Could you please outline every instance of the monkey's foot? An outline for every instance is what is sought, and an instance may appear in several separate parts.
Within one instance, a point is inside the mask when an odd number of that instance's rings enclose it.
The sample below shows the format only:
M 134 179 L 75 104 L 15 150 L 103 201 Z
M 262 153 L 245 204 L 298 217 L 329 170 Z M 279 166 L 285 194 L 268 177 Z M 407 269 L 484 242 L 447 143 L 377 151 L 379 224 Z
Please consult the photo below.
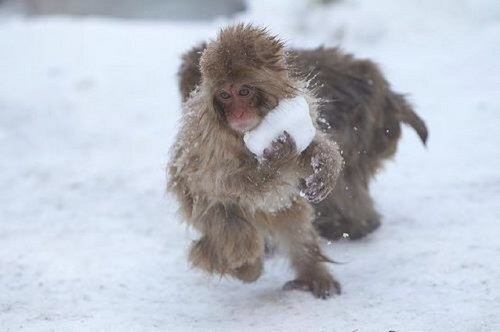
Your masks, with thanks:
M 199 240 L 193 242 L 190 249 L 188 257 L 189 261 L 196 267 L 200 268 L 210 273 L 224 274 L 227 268 L 227 263 L 223 260 L 221 256 L 215 248 L 212 242 L 208 237 L 204 236 Z
M 241 279 L 247 278 L 250 283 L 252 278 L 258 278 L 263 267 L 258 265 L 264 250 L 262 241 L 258 238 L 253 238 L 247 234 L 234 233 L 237 235 L 242 235 L 231 238 L 231 242 L 226 242 L 221 245 L 220 241 L 215 240 L 207 236 L 203 236 L 200 240 L 194 241 L 190 249 L 188 257 L 189 261 L 195 266 L 208 272 L 222 275 L 227 273 L 241 275 Z
M 257 262 L 253 263 L 248 263 L 241 266 L 241 267 L 237 268 L 230 272 L 232 276 L 246 283 L 251 283 L 257 280 L 260 276 L 262 272 L 263 268 L 263 264 L 260 258 Z
M 371 219 L 369 220 L 342 220 L 340 223 L 336 220 L 320 221 L 322 222 L 315 223 L 315 227 L 321 237 L 330 240 L 335 240 L 339 239 L 343 237 L 348 239 L 355 240 L 362 238 L 376 230 L 381 224 L 378 219 Z
M 350 239 L 354 240 L 359 239 L 365 236 L 379 228 L 381 223 L 378 219 L 371 219 L 369 220 L 365 220 L 356 224 L 357 225 L 352 225 L 352 226 L 348 233 Z
M 341 295 L 341 287 L 339 283 L 333 278 L 329 277 L 330 278 L 323 278 L 310 280 L 298 279 L 292 280 L 285 283 L 282 289 L 286 291 L 295 290 L 308 291 L 312 293 L 315 297 L 322 299 L 326 299 L 334 295 Z
M 230 269 L 238 269 L 253 262 L 257 262 L 264 253 L 264 240 L 252 232 L 234 232 L 232 237 L 227 239 L 227 240 L 221 248 L 221 253 Z

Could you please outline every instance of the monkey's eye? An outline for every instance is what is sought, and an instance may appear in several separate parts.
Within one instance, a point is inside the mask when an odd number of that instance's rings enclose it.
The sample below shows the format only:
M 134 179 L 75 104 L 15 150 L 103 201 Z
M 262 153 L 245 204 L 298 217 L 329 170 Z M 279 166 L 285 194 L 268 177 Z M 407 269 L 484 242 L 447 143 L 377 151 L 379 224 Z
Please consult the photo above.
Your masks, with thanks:
M 248 96 L 250 92 L 250 89 L 248 88 L 243 88 L 238 91 L 238 95 L 243 96 Z
M 228 99 L 232 96 L 227 92 L 225 91 L 221 91 L 219 94 L 219 96 L 223 99 Z

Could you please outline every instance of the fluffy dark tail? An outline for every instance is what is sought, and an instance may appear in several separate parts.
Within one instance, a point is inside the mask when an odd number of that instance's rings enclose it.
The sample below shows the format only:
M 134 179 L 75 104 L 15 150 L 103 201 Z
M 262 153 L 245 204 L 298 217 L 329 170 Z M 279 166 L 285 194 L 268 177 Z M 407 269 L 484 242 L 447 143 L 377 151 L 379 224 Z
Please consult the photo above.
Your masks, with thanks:
M 422 142 L 425 146 L 428 138 L 428 130 L 426 125 L 424 121 L 414 112 L 412 108 L 405 99 L 402 95 L 397 95 L 393 95 L 397 101 L 396 105 L 400 105 L 397 108 L 397 116 L 400 121 L 409 125 L 416 131 Z

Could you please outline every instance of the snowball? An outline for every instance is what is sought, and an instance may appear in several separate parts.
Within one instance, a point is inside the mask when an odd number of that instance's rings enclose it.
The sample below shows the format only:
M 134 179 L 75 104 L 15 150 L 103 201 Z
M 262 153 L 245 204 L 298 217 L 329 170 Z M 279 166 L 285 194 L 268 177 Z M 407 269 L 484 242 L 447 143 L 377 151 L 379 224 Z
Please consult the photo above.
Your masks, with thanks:
M 271 146 L 272 141 L 276 139 L 286 131 L 294 140 L 299 154 L 308 147 L 314 138 L 316 130 L 313 124 L 309 111 L 309 105 L 303 96 L 296 97 L 282 100 L 277 107 L 267 114 L 261 123 L 253 130 L 244 134 L 244 141 L 248 149 L 257 156 L 262 156 L 264 149 Z

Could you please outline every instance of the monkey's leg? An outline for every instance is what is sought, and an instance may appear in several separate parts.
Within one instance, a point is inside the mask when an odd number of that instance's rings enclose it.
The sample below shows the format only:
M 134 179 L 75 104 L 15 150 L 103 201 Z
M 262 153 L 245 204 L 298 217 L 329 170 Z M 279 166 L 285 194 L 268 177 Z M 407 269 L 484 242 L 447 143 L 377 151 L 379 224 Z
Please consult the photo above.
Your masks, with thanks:
M 204 235 L 198 240 L 194 242 L 190 249 L 189 255 L 189 259 L 193 265 L 202 269 L 210 273 L 225 274 L 229 274 L 246 282 L 250 282 L 255 280 L 259 277 L 262 270 L 262 265 L 260 261 L 264 253 L 264 242 L 263 238 L 257 229 L 249 222 L 240 217 L 232 211 L 222 208 L 213 208 L 203 215 L 203 227 L 200 227 Z
M 340 238 L 346 234 L 352 239 L 358 239 L 363 237 L 377 229 L 380 225 L 380 216 L 376 211 L 371 197 L 365 185 L 355 181 L 347 181 L 343 175 L 339 180 L 333 192 L 322 202 L 315 206 L 316 210 L 316 217 L 314 225 L 320 235 L 325 238 L 332 240 Z
M 321 251 L 317 241 L 317 236 L 312 225 L 313 211 L 310 205 L 302 201 L 297 201 L 291 208 L 276 215 L 271 226 L 273 233 L 281 245 L 288 253 L 290 257 L 292 265 L 296 273 L 296 279 L 287 282 L 284 286 L 285 290 L 299 289 L 300 290 L 310 291 L 315 296 L 319 298 L 325 299 L 335 294 L 340 294 L 341 289 L 340 285 L 332 276 L 327 269 L 324 263 L 330 261 Z

